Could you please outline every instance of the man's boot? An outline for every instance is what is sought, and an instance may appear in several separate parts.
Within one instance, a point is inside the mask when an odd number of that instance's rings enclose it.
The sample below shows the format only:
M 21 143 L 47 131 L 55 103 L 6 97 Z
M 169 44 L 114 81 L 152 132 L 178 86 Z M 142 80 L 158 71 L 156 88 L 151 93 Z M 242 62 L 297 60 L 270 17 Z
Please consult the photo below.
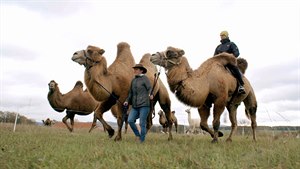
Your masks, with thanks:
M 246 92 L 245 93 L 245 88 L 241 85 L 239 85 L 238 89 L 238 93 L 241 94 L 245 94 Z

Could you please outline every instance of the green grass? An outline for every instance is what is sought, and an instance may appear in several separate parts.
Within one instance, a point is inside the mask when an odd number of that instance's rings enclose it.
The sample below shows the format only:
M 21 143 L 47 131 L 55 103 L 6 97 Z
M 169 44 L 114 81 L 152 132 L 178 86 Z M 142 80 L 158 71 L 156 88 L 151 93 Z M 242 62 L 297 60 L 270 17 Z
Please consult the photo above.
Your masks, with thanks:
M 226 143 L 225 141 L 227 134 L 216 144 L 210 143 L 211 139 L 208 135 L 193 135 L 173 134 L 173 141 L 167 141 L 167 135 L 159 133 L 148 133 L 145 143 L 141 144 L 136 142 L 133 133 L 123 134 L 123 141 L 117 142 L 108 138 L 107 134 L 98 130 L 88 133 L 88 129 L 76 129 L 73 133 L 69 133 L 66 128 L 55 128 L 40 126 L 21 125 L 17 126 L 16 131 L 12 132 L 13 124 L 0 124 L 0 169 L 13 168 L 48 168 L 79 169 L 83 168 L 98 169 L 105 169 L 120 168 L 124 169 L 141 168 L 145 169 L 150 168 L 168 169 L 173 168 L 183 169 L 185 168 L 230 169 L 267 168 L 265 169 L 279 168 L 296 169 L 300 168 L 300 140 L 294 137 L 274 138 L 266 133 L 258 134 L 258 141 L 254 143 L 251 136 L 233 136 L 233 143 Z

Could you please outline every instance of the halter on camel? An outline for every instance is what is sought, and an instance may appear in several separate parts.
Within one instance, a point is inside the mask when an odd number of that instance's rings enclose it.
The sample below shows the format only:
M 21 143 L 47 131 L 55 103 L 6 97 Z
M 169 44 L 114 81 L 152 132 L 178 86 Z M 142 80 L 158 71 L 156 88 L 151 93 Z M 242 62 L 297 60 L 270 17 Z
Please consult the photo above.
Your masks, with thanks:
M 117 96 L 107 90 L 101 83 L 96 80 L 94 81 L 100 86 L 118 103 L 122 106 L 122 125 L 123 123 L 128 117 L 127 113 L 128 107 L 129 106 L 124 106 Z M 83 50 L 84 56 L 86 59 L 84 66 L 85 66 L 89 74 L 89 71 L 88 70 L 95 65 L 101 62 L 95 61 L 86 54 L 85 50 Z M 89 66 L 88 61 L 92 62 L 91 66 L 90 64 Z

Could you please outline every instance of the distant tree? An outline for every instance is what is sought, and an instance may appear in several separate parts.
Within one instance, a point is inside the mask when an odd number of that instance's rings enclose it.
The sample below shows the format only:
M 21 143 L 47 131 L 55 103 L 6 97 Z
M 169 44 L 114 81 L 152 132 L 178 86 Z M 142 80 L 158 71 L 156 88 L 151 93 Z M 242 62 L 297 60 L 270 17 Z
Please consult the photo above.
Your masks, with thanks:
M 4 111 L 0 111 L 0 122 L 7 123 L 14 123 L 15 121 L 15 120 L 17 113 L 15 112 Z M 28 118 L 24 116 L 19 114 L 17 121 L 17 124 L 34 124 L 36 123 L 35 120 L 29 119 Z

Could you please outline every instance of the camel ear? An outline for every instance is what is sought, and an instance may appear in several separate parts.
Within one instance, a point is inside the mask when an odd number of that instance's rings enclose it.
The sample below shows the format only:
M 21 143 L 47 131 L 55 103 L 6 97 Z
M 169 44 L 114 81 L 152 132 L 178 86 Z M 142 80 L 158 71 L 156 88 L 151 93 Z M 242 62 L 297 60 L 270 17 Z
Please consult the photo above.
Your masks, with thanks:
M 101 49 L 97 52 L 101 55 L 103 55 L 105 52 L 105 50 L 103 49 Z
M 177 53 L 180 53 L 178 54 L 182 56 L 186 53 L 185 52 L 184 50 L 181 50 Z

